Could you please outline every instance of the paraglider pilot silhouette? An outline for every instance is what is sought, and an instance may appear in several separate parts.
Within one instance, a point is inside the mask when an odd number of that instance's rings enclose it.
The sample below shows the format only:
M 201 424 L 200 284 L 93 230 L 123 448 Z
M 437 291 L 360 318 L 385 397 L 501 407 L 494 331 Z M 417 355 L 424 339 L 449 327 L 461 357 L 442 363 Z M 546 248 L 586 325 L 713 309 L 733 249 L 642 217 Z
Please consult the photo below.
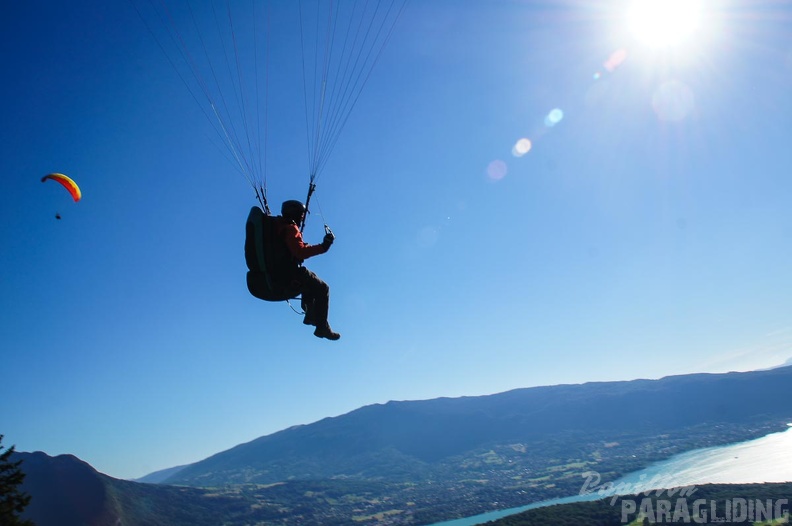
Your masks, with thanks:
M 341 335 L 332 330 L 328 321 L 329 297 L 329 286 L 315 274 L 302 265 L 305 259 L 327 252 L 334 242 L 334 235 L 327 229 L 322 243 L 311 245 L 304 242 L 299 226 L 304 220 L 306 208 L 301 201 L 289 200 L 282 203 L 280 216 L 274 217 L 266 214 L 258 207 L 252 208 L 247 220 L 245 252 L 248 267 L 247 282 L 251 295 L 269 301 L 283 301 L 301 295 L 302 308 L 305 313 L 304 324 L 315 326 L 314 336 L 338 341 Z

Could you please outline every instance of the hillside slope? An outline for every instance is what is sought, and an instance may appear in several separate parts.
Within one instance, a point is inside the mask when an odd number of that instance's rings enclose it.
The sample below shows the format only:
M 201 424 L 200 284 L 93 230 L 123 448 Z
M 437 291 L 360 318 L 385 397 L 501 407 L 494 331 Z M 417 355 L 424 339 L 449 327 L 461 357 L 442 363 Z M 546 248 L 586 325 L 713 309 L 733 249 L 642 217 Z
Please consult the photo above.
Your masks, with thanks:
M 233 498 L 212 496 L 206 491 L 200 489 L 150 485 L 115 479 L 98 472 L 88 464 L 71 455 L 49 456 L 42 452 L 28 453 L 17 452 L 13 461 L 22 460 L 21 467 L 26 476 L 21 489 L 33 498 L 22 517 L 32 520 L 37 526 L 115 526 L 121 524 L 140 526 L 182 525 L 201 526 L 215 526 L 231 515 L 246 513 L 247 506 Z
M 792 366 L 770 370 L 744 373 L 683 375 L 654 380 L 592 383 L 522 389 L 487 396 L 390 403 L 363 407 L 342 416 L 324 419 L 309 425 L 293 427 L 243 444 L 188 466 L 163 481 L 167 483 L 206 486 L 240 483 L 271 483 L 284 480 L 344 477 L 406 481 L 434 476 L 438 468 L 476 452 L 510 444 L 525 451 L 523 460 L 528 460 L 538 446 L 549 442 L 576 444 L 608 440 L 663 436 L 672 438 L 711 432 L 713 426 L 724 426 L 721 440 L 710 436 L 705 444 L 690 443 L 687 448 L 753 438 L 752 426 L 776 422 L 780 431 L 784 422 L 792 419 L 792 406 L 782 394 L 792 382 Z

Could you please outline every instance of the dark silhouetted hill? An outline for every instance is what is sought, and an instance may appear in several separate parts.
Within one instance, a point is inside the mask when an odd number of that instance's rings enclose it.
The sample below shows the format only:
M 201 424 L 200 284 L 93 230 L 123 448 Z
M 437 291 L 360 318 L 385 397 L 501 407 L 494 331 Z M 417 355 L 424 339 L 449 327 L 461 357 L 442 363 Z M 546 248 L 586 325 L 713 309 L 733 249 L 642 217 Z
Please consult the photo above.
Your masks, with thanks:
M 31 520 L 38 526 L 114 526 L 123 525 L 146 526 L 200 526 L 215 526 L 223 523 L 223 518 L 244 515 L 248 506 L 234 498 L 210 495 L 201 489 L 149 485 L 115 479 L 98 472 L 88 464 L 71 455 L 49 456 L 41 452 L 30 453 L 16 452 L 13 461 L 22 460 L 21 468 L 26 476 L 21 489 L 32 497 L 23 517 Z

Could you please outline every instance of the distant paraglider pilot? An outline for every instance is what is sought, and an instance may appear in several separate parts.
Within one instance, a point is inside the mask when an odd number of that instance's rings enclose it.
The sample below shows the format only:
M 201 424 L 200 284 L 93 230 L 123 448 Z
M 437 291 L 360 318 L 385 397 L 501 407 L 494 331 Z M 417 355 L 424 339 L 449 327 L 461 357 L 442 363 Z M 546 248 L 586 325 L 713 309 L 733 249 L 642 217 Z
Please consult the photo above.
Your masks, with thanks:
M 328 321 L 329 299 L 329 286 L 312 272 L 302 265 L 304 260 L 319 254 L 326 253 L 334 242 L 334 235 L 328 231 L 321 244 L 309 245 L 304 242 L 298 225 L 302 223 L 307 210 L 301 201 L 289 200 L 282 203 L 281 214 L 277 219 L 277 237 L 285 243 L 292 260 L 288 278 L 297 286 L 302 298 L 302 307 L 305 313 L 304 324 L 315 326 L 314 336 L 337 341 L 341 335 L 332 330 Z

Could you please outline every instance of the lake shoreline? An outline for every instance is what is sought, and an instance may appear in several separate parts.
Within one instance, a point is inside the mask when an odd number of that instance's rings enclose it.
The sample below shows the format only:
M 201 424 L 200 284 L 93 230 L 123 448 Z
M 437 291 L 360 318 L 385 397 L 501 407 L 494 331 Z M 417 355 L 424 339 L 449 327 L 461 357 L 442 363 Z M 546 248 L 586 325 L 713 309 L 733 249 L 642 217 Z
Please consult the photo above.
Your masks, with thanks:
M 700 484 L 733 483 L 763 483 L 792 481 L 792 422 L 787 430 L 768 434 L 762 437 L 728 445 L 703 448 L 681 453 L 619 478 L 615 481 L 591 484 L 594 471 L 580 474 L 584 480 L 580 494 L 537 502 L 523 506 L 488 512 L 469 517 L 434 523 L 428 526 L 474 526 L 541 507 L 578 502 L 594 501 L 619 495 L 639 494 L 658 489 L 678 488 Z M 756 470 L 762 470 L 762 479 L 742 480 L 749 477 L 749 470 L 756 477 Z M 662 482 L 664 487 L 657 486 Z

